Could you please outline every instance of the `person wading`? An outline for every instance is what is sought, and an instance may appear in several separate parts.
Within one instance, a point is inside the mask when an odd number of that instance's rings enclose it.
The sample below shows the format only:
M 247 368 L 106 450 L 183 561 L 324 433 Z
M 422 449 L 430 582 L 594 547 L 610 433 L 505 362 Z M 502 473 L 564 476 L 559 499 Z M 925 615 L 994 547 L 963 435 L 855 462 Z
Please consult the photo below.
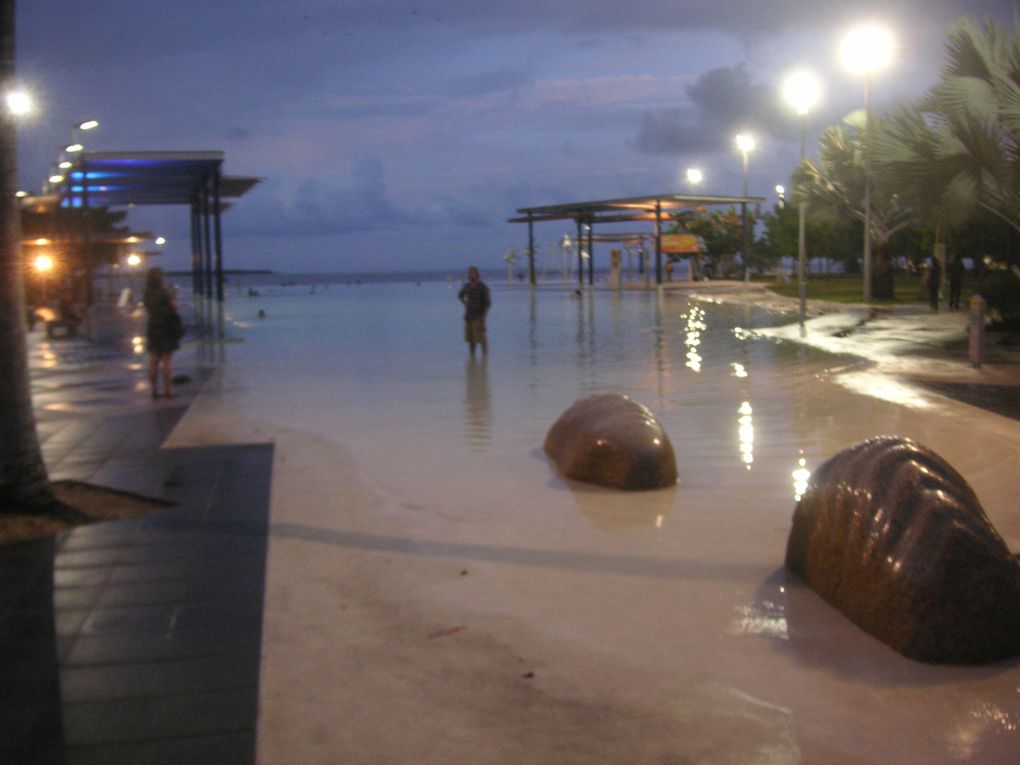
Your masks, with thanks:
M 486 316 L 491 304 L 489 289 L 485 283 L 481 281 L 479 270 L 473 266 L 468 268 L 467 274 L 468 280 L 459 291 L 458 298 L 465 307 L 464 319 L 465 323 L 464 331 L 465 339 L 469 346 L 471 357 L 475 355 L 476 345 L 481 345 L 482 355 L 487 355 Z

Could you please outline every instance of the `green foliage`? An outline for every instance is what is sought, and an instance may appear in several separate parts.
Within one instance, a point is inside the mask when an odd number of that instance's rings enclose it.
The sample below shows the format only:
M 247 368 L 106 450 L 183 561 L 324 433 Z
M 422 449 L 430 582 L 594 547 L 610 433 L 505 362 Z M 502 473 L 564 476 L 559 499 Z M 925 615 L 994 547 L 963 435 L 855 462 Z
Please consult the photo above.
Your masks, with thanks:
M 851 221 L 841 221 L 835 218 L 808 218 L 806 223 L 805 246 L 807 259 L 825 258 L 841 265 L 844 271 L 851 273 L 859 272 L 859 261 L 862 251 L 861 226 Z M 797 258 L 798 252 L 798 237 L 799 215 L 796 205 L 787 204 L 784 208 L 777 207 L 763 216 L 765 230 L 758 247 L 765 262 L 774 263 L 781 257 Z
M 670 229 L 671 233 L 688 233 L 700 236 L 705 244 L 705 261 L 703 265 L 706 271 L 716 277 L 733 276 L 736 270 L 734 260 L 741 250 L 743 229 L 741 212 L 732 207 L 724 211 L 698 212 L 683 213 L 677 217 L 675 226 Z M 748 224 L 751 228 L 752 249 L 753 247 L 753 217 L 749 211 Z
M 991 269 L 983 272 L 978 288 L 981 296 L 985 299 L 989 316 L 992 320 L 993 326 L 1004 329 L 1015 330 L 1020 329 L 1020 277 L 1011 269 Z
M 921 218 L 945 230 L 957 227 L 984 211 L 1020 231 L 1020 21 L 1012 31 L 991 20 L 983 24 L 965 16 L 950 26 L 946 39 L 947 64 L 938 83 L 918 102 L 896 108 L 873 137 L 875 167 L 883 182 L 901 194 Z

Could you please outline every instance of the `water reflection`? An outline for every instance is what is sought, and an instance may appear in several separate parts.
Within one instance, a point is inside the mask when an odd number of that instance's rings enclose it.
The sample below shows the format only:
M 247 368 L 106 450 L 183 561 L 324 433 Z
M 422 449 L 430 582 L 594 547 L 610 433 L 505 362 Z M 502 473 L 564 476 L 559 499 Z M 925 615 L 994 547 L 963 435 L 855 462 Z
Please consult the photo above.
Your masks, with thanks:
M 465 367 L 465 394 L 464 398 L 466 421 L 467 439 L 469 443 L 479 446 L 488 446 L 491 441 L 492 416 L 491 411 L 491 397 L 487 361 L 484 357 L 480 359 L 469 357 Z
M 741 460 L 747 470 L 750 470 L 754 461 L 754 436 L 753 411 L 750 402 L 745 400 L 741 404 L 738 410 L 738 437 Z
M 652 491 L 624 492 L 577 485 L 571 485 L 571 494 L 582 513 L 594 528 L 609 533 L 621 534 L 632 533 L 649 529 L 661 529 L 665 527 L 675 504 L 677 493 L 677 486 Z
M 806 460 L 801 450 L 801 455 L 798 461 L 798 467 L 792 472 L 794 495 L 795 501 L 799 502 L 802 497 L 807 490 L 809 480 L 812 472 L 806 468 Z
M 684 343 L 686 347 L 686 367 L 697 373 L 701 372 L 703 359 L 700 353 L 703 332 L 707 329 L 705 309 L 700 306 L 692 304 L 686 316 L 686 322 L 684 334 Z

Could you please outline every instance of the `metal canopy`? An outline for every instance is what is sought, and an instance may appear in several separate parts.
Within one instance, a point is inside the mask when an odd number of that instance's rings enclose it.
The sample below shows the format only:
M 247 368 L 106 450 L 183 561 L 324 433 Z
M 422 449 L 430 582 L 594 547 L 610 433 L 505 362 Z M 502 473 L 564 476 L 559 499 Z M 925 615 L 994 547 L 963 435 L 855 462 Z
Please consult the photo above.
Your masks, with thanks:
M 516 211 L 521 217 L 510 218 L 508 222 L 533 222 L 571 219 L 590 224 L 628 221 L 655 220 L 656 213 L 667 215 L 683 210 L 709 206 L 746 204 L 761 204 L 766 201 L 764 197 L 746 196 L 691 195 L 666 193 L 654 195 L 521 208 Z
M 218 177 L 220 198 L 238 198 L 259 182 L 259 178 L 220 176 L 224 155 L 222 151 L 194 151 L 182 152 L 144 151 L 140 152 L 84 152 L 77 156 L 62 195 L 73 204 L 78 201 L 89 206 L 165 205 L 191 204 Z
M 654 234 L 656 262 L 656 282 L 661 285 L 662 277 L 661 225 L 671 215 L 683 211 L 711 206 L 761 204 L 766 201 L 764 197 L 743 196 L 694 195 L 667 193 L 651 195 L 522 208 L 517 209 L 518 216 L 507 220 L 511 223 L 528 223 L 529 243 L 528 251 L 531 276 L 531 284 L 535 284 L 534 265 L 534 234 L 533 227 L 534 223 L 561 220 L 574 220 L 577 226 L 576 244 L 579 264 L 578 275 L 582 278 L 582 255 L 581 244 L 585 236 L 581 226 L 587 226 L 589 283 L 594 282 L 593 227 L 598 224 L 644 221 L 654 222 Z
M 230 206 L 225 200 L 241 197 L 259 182 L 260 178 L 222 175 L 223 151 L 128 151 L 124 152 L 83 152 L 78 154 L 60 189 L 61 204 L 73 207 L 110 207 L 144 205 L 188 205 L 191 213 L 192 267 L 195 294 L 212 297 L 213 293 L 213 270 L 215 266 L 215 297 L 222 303 L 223 296 L 222 240 L 220 214 Z

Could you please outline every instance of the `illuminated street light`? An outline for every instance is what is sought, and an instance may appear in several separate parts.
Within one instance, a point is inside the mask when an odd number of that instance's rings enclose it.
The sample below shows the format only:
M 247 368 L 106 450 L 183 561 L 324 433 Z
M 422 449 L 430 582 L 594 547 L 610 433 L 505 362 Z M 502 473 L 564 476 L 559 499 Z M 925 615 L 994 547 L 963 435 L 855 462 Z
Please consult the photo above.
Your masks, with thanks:
M 68 153 L 76 153 L 80 152 L 84 150 L 84 146 L 80 143 L 75 142 L 65 147 L 64 151 Z
M 62 183 L 65 179 L 64 175 L 60 174 L 52 174 L 47 180 L 52 184 L 58 184 Z
M 7 92 L 5 98 L 8 111 L 15 116 L 23 116 L 33 111 L 34 107 L 33 99 L 27 91 L 16 89 Z
M 691 185 L 698 186 L 703 180 L 703 173 L 700 169 L 691 167 L 686 170 L 686 179 Z
M 50 271 L 54 268 L 54 262 L 52 257 L 46 254 L 39 254 L 34 261 L 34 266 L 37 271 L 41 273 L 46 273 Z
M 32 264 L 40 276 L 41 294 L 41 301 L 42 305 L 47 305 L 47 289 L 48 275 L 53 269 L 55 264 L 52 257 L 47 254 L 38 254 Z
M 806 156 L 806 126 L 808 113 L 817 105 L 821 95 L 821 84 L 817 77 L 808 71 L 794 71 L 786 77 L 782 86 L 782 96 L 798 114 L 800 123 L 800 157 L 802 164 Z M 806 257 L 806 200 L 800 200 L 798 204 L 798 281 L 799 303 L 799 322 L 802 328 L 806 317 L 807 280 Z
M 167 243 L 166 242 L 166 238 L 162 236 L 158 236 L 154 241 L 154 243 L 158 246 L 162 246 Z
M 885 27 L 874 23 L 855 28 L 844 37 L 840 49 L 840 55 L 845 67 L 852 72 L 865 77 L 864 169 L 865 173 L 863 269 L 864 267 L 864 301 L 870 304 L 872 297 L 871 207 L 872 184 L 870 135 L 872 123 L 871 90 L 872 75 L 884 69 L 891 63 L 894 46 L 893 34 Z
M 784 185 L 776 185 L 775 190 L 777 194 L 778 200 L 778 204 L 781 210 L 785 208 L 785 197 L 786 191 Z
M 78 123 L 73 126 L 74 129 L 88 131 L 96 128 L 99 126 L 99 122 L 94 119 L 89 119 Z
M 749 164 L 748 159 L 749 153 L 755 149 L 756 143 L 755 137 L 747 133 L 740 133 L 735 138 L 736 146 L 742 157 L 743 175 L 743 196 L 746 200 L 741 202 L 742 214 L 742 253 L 745 269 L 745 284 L 750 282 L 750 257 L 749 232 L 746 197 L 748 196 L 749 176 Z

